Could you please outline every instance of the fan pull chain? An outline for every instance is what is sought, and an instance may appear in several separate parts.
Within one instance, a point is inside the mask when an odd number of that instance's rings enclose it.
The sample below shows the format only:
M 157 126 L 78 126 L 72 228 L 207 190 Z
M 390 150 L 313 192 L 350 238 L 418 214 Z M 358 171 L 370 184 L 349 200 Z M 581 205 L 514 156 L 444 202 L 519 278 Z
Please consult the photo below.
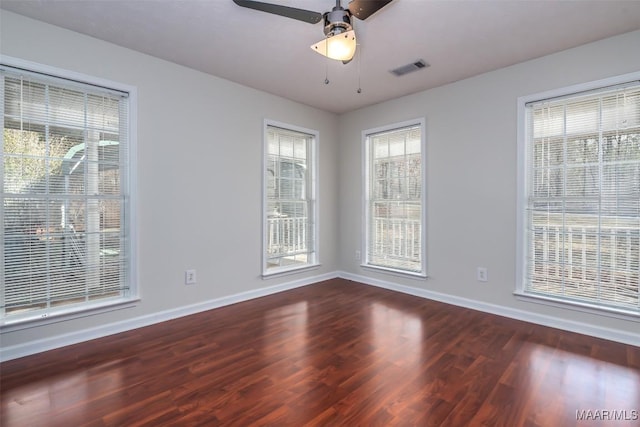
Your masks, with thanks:
M 357 69 L 358 77 L 358 88 L 356 92 L 359 94 L 362 93 L 361 84 L 361 52 L 362 48 L 361 45 L 357 45 L 358 65 Z
M 328 56 L 328 43 L 325 43 L 325 59 L 326 57 L 325 66 L 325 82 L 324 80 L 325 85 L 328 85 L 330 82 L 328 78 L 328 71 L 330 58 Z

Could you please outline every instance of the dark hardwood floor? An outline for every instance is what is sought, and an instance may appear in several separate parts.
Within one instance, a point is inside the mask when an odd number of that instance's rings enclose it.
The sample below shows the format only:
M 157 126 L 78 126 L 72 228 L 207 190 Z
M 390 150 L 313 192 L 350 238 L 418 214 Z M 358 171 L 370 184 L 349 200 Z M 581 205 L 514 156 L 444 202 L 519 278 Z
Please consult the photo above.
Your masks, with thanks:
M 348 426 L 505 426 L 640 425 L 640 348 L 543 327 L 338 279 L 333 280 L 131 331 L 6 362 L 0 365 L 1 426 L 18 426 L 239 426 L 258 425 L 291 426 L 313 425 Z

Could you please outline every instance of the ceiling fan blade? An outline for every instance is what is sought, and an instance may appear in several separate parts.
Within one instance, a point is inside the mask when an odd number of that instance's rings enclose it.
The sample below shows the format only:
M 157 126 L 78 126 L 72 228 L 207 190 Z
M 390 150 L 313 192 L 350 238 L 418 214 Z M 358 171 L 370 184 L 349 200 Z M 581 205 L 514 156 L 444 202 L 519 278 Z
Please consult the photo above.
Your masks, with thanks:
M 233 0 L 237 5 L 243 7 L 265 12 L 282 16 L 294 19 L 313 24 L 320 22 L 322 19 L 322 14 L 317 12 L 300 9 L 274 4 L 250 0 Z
M 365 20 L 369 17 L 392 1 L 393 0 L 353 0 L 349 3 L 348 8 L 352 15 L 361 20 Z

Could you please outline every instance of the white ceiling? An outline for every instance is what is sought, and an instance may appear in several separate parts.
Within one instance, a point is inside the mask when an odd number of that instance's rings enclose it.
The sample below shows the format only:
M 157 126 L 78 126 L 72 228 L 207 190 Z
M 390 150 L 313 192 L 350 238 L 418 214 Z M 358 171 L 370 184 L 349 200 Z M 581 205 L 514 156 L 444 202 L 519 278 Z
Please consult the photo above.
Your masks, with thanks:
M 237 6 L 230 0 L 1 0 L 1 8 L 136 50 L 242 84 L 325 110 L 340 113 L 437 86 L 583 44 L 640 28 L 640 1 L 431 0 L 395 0 L 363 22 L 354 19 L 360 51 L 351 63 L 344 65 L 313 52 L 309 46 L 323 38 L 322 24 L 310 24 Z M 274 3 L 321 12 L 329 11 L 335 4 L 335 0 L 270 0 Z M 423 58 L 431 67 L 397 78 L 388 71 Z M 630 55 L 640 55 L 640 46 L 637 52 L 621 52 Z M 329 85 L 324 84 L 326 72 L 330 81 Z M 360 85 L 363 93 L 356 92 Z

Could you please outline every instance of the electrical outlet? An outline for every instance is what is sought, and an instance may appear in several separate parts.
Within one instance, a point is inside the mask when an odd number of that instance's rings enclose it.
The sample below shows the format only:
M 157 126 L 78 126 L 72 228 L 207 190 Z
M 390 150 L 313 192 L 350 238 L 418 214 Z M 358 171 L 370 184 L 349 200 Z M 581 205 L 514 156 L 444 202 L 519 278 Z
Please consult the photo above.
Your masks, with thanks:
M 195 269 L 185 270 L 185 284 L 189 285 L 192 284 L 196 284 L 196 271 Z
M 486 267 L 478 267 L 477 270 L 477 280 L 481 282 L 487 282 L 488 280 L 488 272 Z
M 355 253 L 355 259 L 358 261 L 362 260 L 361 259 L 361 252 L 358 250 L 356 250 Z

